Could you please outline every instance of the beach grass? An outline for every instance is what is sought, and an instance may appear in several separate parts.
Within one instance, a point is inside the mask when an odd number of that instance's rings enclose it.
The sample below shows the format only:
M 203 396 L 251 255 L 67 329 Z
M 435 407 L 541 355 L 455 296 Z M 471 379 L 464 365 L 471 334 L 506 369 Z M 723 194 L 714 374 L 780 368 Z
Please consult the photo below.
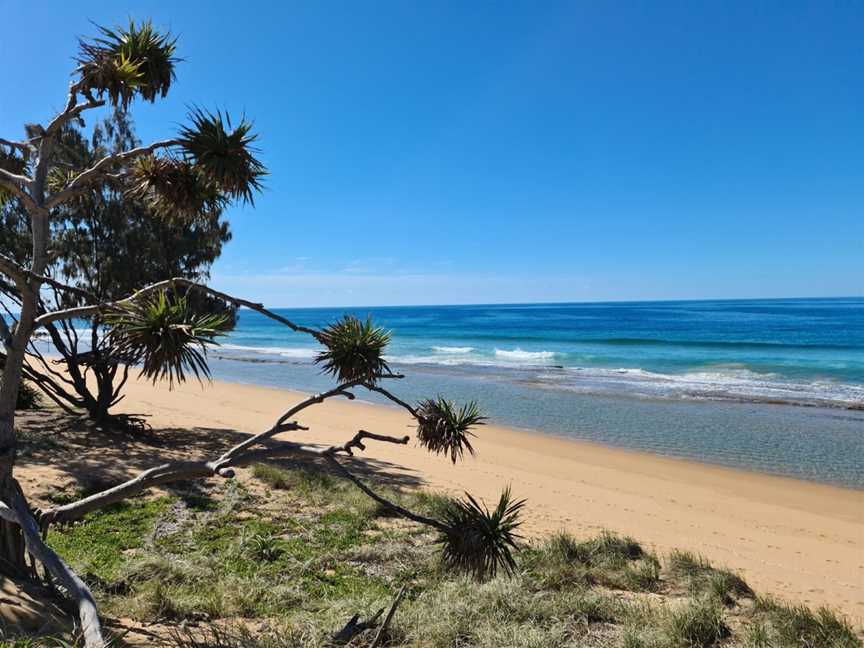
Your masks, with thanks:
M 104 612 L 154 626 L 170 644 L 195 648 L 210 646 L 269 648 L 332 645 L 331 638 L 355 613 L 366 619 L 390 604 L 396 591 L 405 585 L 406 595 L 389 629 L 386 646 L 552 648 L 570 646 L 621 646 L 627 648 L 707 648 L 712 646 L 854 648 L 862 645 L 849 623 L 826 608 L 815 611 L 756 596 L 739 576 L 688 552 L 674 552 L 662 559 L 633 539 L 606 532 L 584 540 L 563 532 L 525 545 L 518 551 L 516 573 L 479 582 L 444 568 L 434 546 L 435 534 L 387 514 L 350 484 L 314 466 L 279 467 L 253 466 L 250 479 L 226 482 L 208 495 L 179 492 L 134 500 L 88 516 L 78 524 L 52 530 L 48 542 L 92 584 Z M 394 500 L 433 516 L 447 498 L 419 491 L 397 491 L 381 486 Z M 350 645 L 368 647 L 374 633 L 366 632 Z

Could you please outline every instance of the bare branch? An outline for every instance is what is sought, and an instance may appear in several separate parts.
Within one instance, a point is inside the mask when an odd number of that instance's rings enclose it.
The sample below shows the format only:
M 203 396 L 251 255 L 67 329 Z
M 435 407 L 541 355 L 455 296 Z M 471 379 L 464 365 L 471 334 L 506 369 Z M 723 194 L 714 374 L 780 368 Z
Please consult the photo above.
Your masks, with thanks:
M 377 648 L 382 645 L 385 635 L 398 607 L 401 602 L 408 586 L 403 584 L 389 609 L 384 621 L 379 629 L 373 642 L 370 648 Z
M 319 404 L 330 398 L 337 396 L 344 396 L 350 400 L 355 397 L 347 390 L 356 385 L 354 382 L 346 385 L 342 385 L 323 393 L 311 396 L 288 410 L 282 415 L 270 429 L 249 438 L 226 451 L 215 463 L 219 466 L 227 465 L 241 453 L 252 446 L 268 440 L 278 433 L 292 429 L 303 429 L 295 422 L 288 423 L 288 420 L 303 410 L 313 405 Z
M 330 452 L 326 452 L 322 454 L 337 471 L 355 484 L 361 491 L 384 507 L 395 512 L 401 516 L 421 524 L 432 527 L 440 531 L 447 531 L 446 525 L 432 518 L 420 515 L 391 502 L 375 492 L 367 486 L 336 459 L 335 454 Z
M 12 149 L 16 149 L 20 151 L 24 154 L 28 154 L 35 149 L 35 148 L 31 142 L 12 141 L 0 138 L 0 144 L 8 147 Z
M 15 174 L 4 169 L 0 168 L 0 188 L 5 189 L 24 203 L 28 210 L 36 208 L 36 204 L 27 191 L 25 191 L 25 187 L 29 186 L 30 180 L 28 177 Z
M 371 433 L 361 429 L 350 441 L 340 446 L 331 446 L 326 452 L 333 454 L 341 452 L 353 456 L 353 448 L 363 451 L 366 449 L 362 441 L 365 439 L 369 439 L 397 444 L 406 444 L 410 441 L 410 436 L 396 437 Z
M 22 291 L 28 276 L 28 271 L 11 258 L 0 253 L 0 273 L 2 273 L 13 279 L 17 288 Z
M 409 437 L 394 437 L 376 434 L 361 430 L 346 444 L 324 448 L 288 442 L 267 446 L 257 450 L 248 450 L 251 446 L 262 443 L 281 431 L 308 429 L 294 422 L 286 423 L 287 418 L 308 407 L 323 402 L 326 398 L 346 394 L 344 386 L 304 400 L 289 410 L 268 430 L 245 440 L 224 453 L 214 461 L 185 461 L 168 463 L 143 471 L 133 478 L 118 485 L 75 502 L 43 511 L 40 518 L 45 524 L 69 522 L 79 519 L 88 513 L 125 499 L 150 488 L 172 482 L 214 476 L 229 478 L 234 476 L 234 467 L 239 467 L 262 461 L 301 454 L 325 457 L 333 461 L 336 454 L 342 452 L 352 454 L 352 449 L 365 449 L 364 438 L 398 444 L 408 444 Z M 412 513 L 387 501 L 373 493 L 371 497 L 383 505 L 411 519 L 440 528 L 440 523 Z M 346 474 L 368 494 L 370 490 L 359 482 L 337 461 L 338 470 Z
M 172 147 L 179 144 L 179 140 L 172 139 L 156 142 L 147 146 L 137 148 L 104 157 L 91 167 L 78 175 L 66 185 L 64 189 L 51 196 L 46 202 L 46 207 L 50 209 L 63 203 L 79 193 L 93 183 L 106 175 L 111 168 L 139 157 L 148 155 L 159 149 Z
M 369 629 L 375 628 L 378 624 L 378 620 L 384 612 L 384 608 L 380 608 L 374 615 L 365 621 L 360 621 L 360 614 L 355 614 L 345 625 L 341 630 L 333 635 L 332 642 L 337 645 L 345 645 L 351 642 L 355 637 Z
M 80 92 L 80 80 L 70 84 L 66 105 L 63 111 L 53 118 L 45 130 L 46 136 L 52 136 L 64 125 L 87 110 L 97 108 L 105 105 L 105 101 L 96 99 L 88 95 L 85 101 L 78 103 L 77 99 Z
M 88 513 L 128 498 L 147 489 L 164 484 L 179 481 L 212 476 L 214 472 L 212 465 L 204 461 L 187 461 L 162 464 L 144 471 L 132 479 L 118 485 L 75 502 L 45 511 L 40 517 L 43 523 L 68 522 L 81 518 Z
M 65 292 L 70 292 L 79 296 L 91 303 L 98 303 L 98 298 L 92 293 L 83 289 L 63 283 L 51 277 L 43 275 L 38 275 L 25 268 L 6 255 L 0 254 L 0 272 L 13 278 L 17 283 L 29 280 L 41 284 L 46 284 Z
M 0 517 L 18 524 L 22 531 L 28 552 L 43 564 L 48 571 L 62 586 L 77 605 L 86 648 L 102 648 L 106 645 L 101 633 L 101 627 L 94 598 L 86 585 L 62 560 L 57 554 L 42 541 L 39 526 L 31 514 L 21 494 L 17 493 L 10 506 L 0 501 Z
M 414 407 L 399 398 L 384 388 L 370 383 L 364 383 L 363 386 L 367 389 L 374 392 L 380 393 L 393 402 L 399 405 L 408 411 L 415 419 L 420 420 L 420 415 Z M 398 377 L 394 375 L 393 377 Z

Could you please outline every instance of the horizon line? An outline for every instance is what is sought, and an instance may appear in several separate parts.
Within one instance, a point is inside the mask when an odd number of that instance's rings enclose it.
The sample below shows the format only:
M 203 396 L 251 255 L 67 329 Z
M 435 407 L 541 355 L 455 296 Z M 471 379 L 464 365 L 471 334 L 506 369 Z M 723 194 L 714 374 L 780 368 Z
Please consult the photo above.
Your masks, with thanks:
M 755 297 L 737 298 L 733 297 L 715 298 L 643 299 L 636 300 L 630 299 L 587 301 L 489 302 L 481 302 L 397 304 L 358 305 L 280 306 L 263 306 L 269 309 L 284 309 L 301 310 L 324 309 L 359 309 L 412 308 L 491 306 L 554 306 L 577 305 L 632 304 L 641 304 L 729 302 L 780 301 L 797 300 L 806 301 L 847 300 L 864 299 L 864 294 L 860 295 L 811 296 Z M 246 306 L 240 309 L 248 309 Z

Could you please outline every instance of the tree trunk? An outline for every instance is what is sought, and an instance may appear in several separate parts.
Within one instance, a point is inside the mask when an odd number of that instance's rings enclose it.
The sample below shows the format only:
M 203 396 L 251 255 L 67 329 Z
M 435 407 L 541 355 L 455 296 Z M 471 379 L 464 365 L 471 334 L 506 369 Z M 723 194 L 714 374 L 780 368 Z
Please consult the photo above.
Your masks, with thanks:
M 17 438 L 14 426 L 15 418 L 15 411 L 20 384 L 26 346 L 29 340 L 35 313 L 35 304 L 31 294 L 27 294 L 22 301 L 22 308 L 18 326 L 14 333 L 11 347 L 7 347 L 7 354 L 0 386 L 0 501 L 11 501 L 20 489 L 12 474 L 16 455 Z M 27 573 L 23 540 L 20 528 L 15 524 L 6 520 L 0 520 L 0 572 L 13 576 L 20 577 Z
M 31 278 L 26 280 L 18 279 L 22 299 L 20 315 L 12 337 L 11 344 L 7 345 L 6 356 L 0 386 L 0 501 L 10 504 L 19 497 L 20 488 L 13 476 L 17 447 L 17 437 L 14 425 L 17 400 L 20 387 L 26 350 L 32 335 L 34 322 L 37 312 L 41 282 L 32 276 L 42 276 L 46 268 L 49 230 L 49 217 L 46 210 L 40 209 L 31 215 L 33 246 Z M 23 536 L 19 526 L 4 520 L 0 532 L 0 572 L 16 576 L 27 573 Z M 37 204 L 41 205 L 43 176 L 33 188 L 39 199 Z M 49 153 L 43 149 L 42 154 Z

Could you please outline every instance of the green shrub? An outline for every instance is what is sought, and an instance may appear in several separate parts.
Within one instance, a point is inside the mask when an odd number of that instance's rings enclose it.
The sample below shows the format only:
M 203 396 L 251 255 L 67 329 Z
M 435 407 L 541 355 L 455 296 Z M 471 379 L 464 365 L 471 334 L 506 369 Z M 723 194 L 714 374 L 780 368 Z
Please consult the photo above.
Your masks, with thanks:
M 727 605 L 734 603 L 738 598 L 750 598 L 754 597 L 754 592 L 740 576 L 728 570 L 716 568 L 708 561 L 702 557 L 687 551 L 679 551 L 675 550 L 669 555 L 668 564 L 670 576 L 685 585 L 692 594 L 699 595 L 706 594 L 714 597 Z
M 671 645 L 677 648 L 709 648 L 729 635 L 729 627 L 724 623 L 722 608 L 713 598 L 692 601 L 686 605 L 670 612 L 667 619 L 666 628 L 667 637 Z
M 758 619 L 766 626 L 765 634 L 771 638 L 771 645 L 777 645 L 805 648 L 861 648 L 862 643 L 846 619 L 839 617 L 827 607 L 821 607 L 814 611 L 802 605 L 788 605 L 771 598 L 760 598 L 756 601 L 756 611 Z

